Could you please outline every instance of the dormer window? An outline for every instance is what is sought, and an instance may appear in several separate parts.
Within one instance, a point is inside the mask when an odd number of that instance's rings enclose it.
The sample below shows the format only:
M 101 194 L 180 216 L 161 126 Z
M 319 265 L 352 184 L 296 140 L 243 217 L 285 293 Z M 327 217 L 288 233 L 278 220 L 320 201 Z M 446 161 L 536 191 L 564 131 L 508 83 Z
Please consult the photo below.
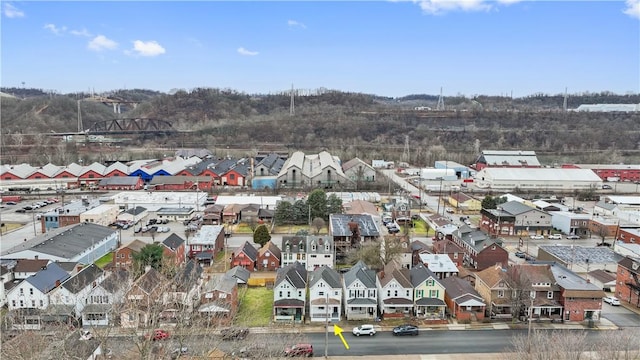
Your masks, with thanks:
M 314 241 L 311 245 L 311 251 L 316 251 L 317 247 L 315 242 Z
M 286 243 L 285 247 L 287 252 L 290 252 L 290 244 L 288 243 Z

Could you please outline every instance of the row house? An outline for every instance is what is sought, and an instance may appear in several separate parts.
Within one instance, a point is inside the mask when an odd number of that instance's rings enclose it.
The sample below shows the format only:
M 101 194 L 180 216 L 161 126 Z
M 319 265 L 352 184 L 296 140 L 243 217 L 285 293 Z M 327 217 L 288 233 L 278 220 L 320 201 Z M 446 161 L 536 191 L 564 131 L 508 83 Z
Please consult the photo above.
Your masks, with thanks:
M 487 305 L 485 316 L 495 319 L 512 319 L 514 315 L 518 316 L 519 309 L 514 309 L 514 305 L 518 306 L 518 299 L 513 297 L 518 296 L 518 292 L 513 289 L 514 282 L 510 280 L 510 278 L 506 268 L 499 264 L 480 271 L 475 274 L 475 288 Z
M 134 256 L 142 251 L 141 250 L 148 244 L 136 239 L 120 247 L 114 251 L 113 260 L 113 264 L 116 269 L 125 269 L 130 270 L 133 268 L 134 260 Z
M 454 264 L 458 267 L 463 266 L 463 262 L 465 251 L 453 241 L 447 238 L 443 238 L 441 239 L 437 239 L 432 242 L 432 250 L 434 254 L 445 255 L 449 257 Z
M 168 289 L 168 279 L 156 270 L 150 267 L 146 272 L 133 282 L 124 297 L 124 302 L 120 314 L 120 323 L 123 328 L 131 328 L 146 327 L 152 324 L 159 315 L 162 310 L 162 305 L 163 295 Z
M 185 262 L 186 258 L 186 244 L 185 240 L 176 234 L 172 233 L 161 243 L 163 246 L 163 257 L 165 261 L 175 267 L 179 267 Z
M 338 272 L 332 268 L 324 265 L 311 272 L 309 278 L 309 294 L 310 322 L 335 322 L 340 321 L 342 314 L 342 300 L 343 298 L 341 281 Z
M 102 282 L 105 277 L 104 271 L 94 264 L 92 264 L 82 269 L 78 273 L 64 281 L 59 287 L 50 292 L 49 296 L 50 304 L 55 305 L 67 305 L 72 312 L 71 314 L 63 314 L 77 318 L 81 318 L 82 311 L 87 303 L 87 298 L 92 289 Z
M 636 308 L 640 308 L 640 257 L 627 256 L 618 262 L 616 277 L 616 284 L 615 289 L 617 297 L 622 301 Z
M 443 279 L 457 275 L 459 271 L 457 267 L 453 261 L 449 257 L 444 255 L 424 253 L 419 255 L 420 263 L 427 267 L 438 279 Z
M 191 313 L 194 308 L 194 299 L 199 299 L 203 280 L 203 270 L 196 260 L 191 259 L 182 267 L 177 272 L 166 288 L 162 295 L 162 310 L 159 315 L 159 321 L 161 324 L 174 325 L 183 320 L 185 313 Z
M 274 311 L 274 321 L 303 322 L 305 317 L 306 300 L 307 272 L 304 266 L 298 261 L 277 270 L 274 286 L 274 303 L 273 307 Z
M 372 320 L 377 317 L 378 297 L 378 290 L 376 284 L 376 275 L 375 271 L 370 269 L 360 260 L 347 272 L 343 276 L 343 287 L 345 314 L 347 320 Z
M 86 297 L 84 307 L 82 311 L 82 324 L 89 327 L 100 326 L 107 326 L 116 324 L 119 319 L 118 309 L 122 306 L 125 294 L 131 283 L 131 277 L 129 272 L 120 269 L 116 269 L 101 282 L 91 289 Z
M 477 270 L 482 270 L 497 263 L 506 264 L 508 263 L 509 254 L 507 250 L 502 247 L 502 240 L 493 238 L 482 231 L 473 229 L 466 225 L 462 225 L 458 230 L 453 233 L 452 240 L 465 251 L 464 256 L 463 265 L 473 268 Z
M 49 293 L 59 286 L 70 277 L 69 273 L 66 271 L 55 262 L 50 262 L 33 275 L 25 279 L 10 290 L 7 294 L 7 302 L 9 310 L 26 309 L 45 309 L 50 305 Z
M 414 315 L 418 318 L 435 321 L 441 321 L 445 319 L 446 310 L 445 297 L 445 289 L 437 276 L 424 265 L 419 263 L 410 270 L 410 279 L 413 290 L 413 303 Z
M 220 225 L 203 225 L 194 235 L 187 240 L 188 252 L 188 257 L 191 258 L 195 257 L 199 254 L 203 253 L 210 254 L 210 259 L 214 258 L 219 252 L 224 251 L 225 239 L 225 235 L 224 226 Z
M 330 236 L 299 236 L 283 236 L 282 240 L 281 255 L 281 262 L 283 267 L 294 262 L 300 262 L 309 272 L 315 269 L 323 266 L 334 267 L 335 261 L 335 250 L 333 240 Z
M 385 318 L 394 317 L 402 317 L 411 315 L 413 312 L 413 287 L 410 280 L 410 274 L 409 270 L 403 267 L 399 262 L 394 260 L 388 263 L 383 270 L 378 273 L 376 279 L 376 283 L 378 291 L 378 307 L 380 312 Z
M 211 276 L 204 282 L 200 297 L 200 305 L 197 312 L 205 325 L 229 325 L 236 315 L 238 308 L 238 279 L 232 275 L 237 272 L 231 270 L 224 274 Z
M 452 316 L 460 321 L 482 321 L 484 318 L 486 305 L 483 299 L 477 292 L 469 282 L 458 277 L 449 277 L 440 281 L 446 290 L 445 295 L 445 302 L 450 311 Z

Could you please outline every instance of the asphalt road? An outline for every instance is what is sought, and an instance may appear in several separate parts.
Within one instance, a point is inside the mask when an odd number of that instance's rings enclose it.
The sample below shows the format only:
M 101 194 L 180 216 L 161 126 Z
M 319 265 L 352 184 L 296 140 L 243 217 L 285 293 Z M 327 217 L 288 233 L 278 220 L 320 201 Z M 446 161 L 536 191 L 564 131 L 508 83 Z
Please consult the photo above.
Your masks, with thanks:
M 328 356 L 402 355 L 461 354 L 503 353 L 510 351 L 511 341 L 516 336 L 527 336 L 527 330 L 487 330 L 445 331 L 439 330 L 423 331 L 417 336 L 395 337 L 389 332 L 379 332 L 373 337 L 366 336 L 358 337 L 352 335 L 349 328 L 343 334 L 350 349 L 346 349 L 339 337 L 329 334 L 328 343 Z M 204 352 L 214 347 L 230 352 L 240 349 L 253 346 L 265 346 L 263 354 L 267 352 L 271 356 L 278 355 L 286 346 L 298 343 L 309 343 L 313 345 L 315 358 L 324 356 L 325 342 L 325 333 L 289 334 L 271 334 L 250 334 L 245 341 L 221 341 L 213 336 L 194 335 L 183 338 L 181 346 L 187 346 L 192 354 Z M 116 348 L 120 351 L 135 348 L 133 337 L 122 337 L 109 339 L 109 347 Z M 597 343 L 607 330 L 587 331 L 588 344 Z M 170 348 L 177 347 L 177 338 L 172 340 L 162 341 L 163 345 Z M 562 331 L 583 331 L 581 330 L 558 330 Z

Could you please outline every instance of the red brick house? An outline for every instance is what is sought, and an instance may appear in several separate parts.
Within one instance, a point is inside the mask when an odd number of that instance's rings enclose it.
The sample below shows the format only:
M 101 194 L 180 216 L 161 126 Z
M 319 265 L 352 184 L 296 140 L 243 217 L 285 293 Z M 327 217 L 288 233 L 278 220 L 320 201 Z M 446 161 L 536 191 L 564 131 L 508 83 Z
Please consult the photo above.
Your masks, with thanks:
M 440 281 L 445 288 L 445 302 L 452 316 L 459 321 L 479 321 L 484 320 L 486 305 L 483 299 L 473 287 L 470 283 L 455 276 L 451 276 Z
M 256 262 L 258 254 L 258 250 L 251 244 L 247 241 L 243 246 L 239 248 L 234 252 L 233 257 L 231 261 L 231 267 L 240 266 L 245 268 L 250 271 L 254 271 L 256 268 Z
M 213 276 L 208 279 L 204 284 L 201 293 L 200 302 L 201 304 L 198 310 L 199 315 L 203 323 L 214 324 L 230 324 L 236 313 L 238 308 L 238 281 L 227 273 L 226 274 Z
M 134 240 L 123 246 L 115 250 L 113 258 L 113 266 L 117 269 L 131 269 L 133 265 L 133 259 L 134 255 L 140 252 L 143 247 L 147 245 L 147 244 L 139 240 Z
M 620 301 L 628 303 L 636 308 L 640 308 L 640 258 L 627 256 L 618 262 L 616 281 L 616 294 Z
M 446 238 L 442 239 L 434 240 L 432 244 L 432 250 L 434 254 L 446 254 L 458 267 L 462 266 L 465 252 L 463 248 L 462 248 L 452 241 Z
M 179 266 L 185 262 L 186 256 L 186 243 L 184 239 L 174 233 L 173 233 L 163 241 L 162 244 L 164 247 L 163 251 L 163 255 L 165 259 L 171 259 L 171 261 L 175 266 Z
M 640 231 L 637 229 L 619 228 L 616 240 L 628 243 L 640 244 Z
M 256 265 L 258 271 L 276 271 L 280 266 L 281 250 L 269 240 L 262 248 L 258 250 Z

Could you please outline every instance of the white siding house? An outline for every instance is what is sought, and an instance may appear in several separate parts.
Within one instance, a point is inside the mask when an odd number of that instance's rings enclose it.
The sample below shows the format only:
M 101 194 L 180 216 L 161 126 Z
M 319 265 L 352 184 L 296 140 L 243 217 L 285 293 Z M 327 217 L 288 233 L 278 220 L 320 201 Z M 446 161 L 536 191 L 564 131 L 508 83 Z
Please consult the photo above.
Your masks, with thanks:
M 310 322 L 325 322 L 328 317 L 328 321 L 333 322 L 340 321 L 342 312 L 342 288 L 339 274 L 333 269 L 325 266 L 316 269 L 310 274 L 309 287 Z
M 377 316 L 377 291 L 375 271 L 371 270 L 360 260 L 343 276 L 343 285 L 345 313 L 347 320 L 374 320 Z
M 307 273 L 303 265 L 297 262 L 285 267 L 278 269 L 274 288 L 274 321 L 303 322 L 305 315 Z

